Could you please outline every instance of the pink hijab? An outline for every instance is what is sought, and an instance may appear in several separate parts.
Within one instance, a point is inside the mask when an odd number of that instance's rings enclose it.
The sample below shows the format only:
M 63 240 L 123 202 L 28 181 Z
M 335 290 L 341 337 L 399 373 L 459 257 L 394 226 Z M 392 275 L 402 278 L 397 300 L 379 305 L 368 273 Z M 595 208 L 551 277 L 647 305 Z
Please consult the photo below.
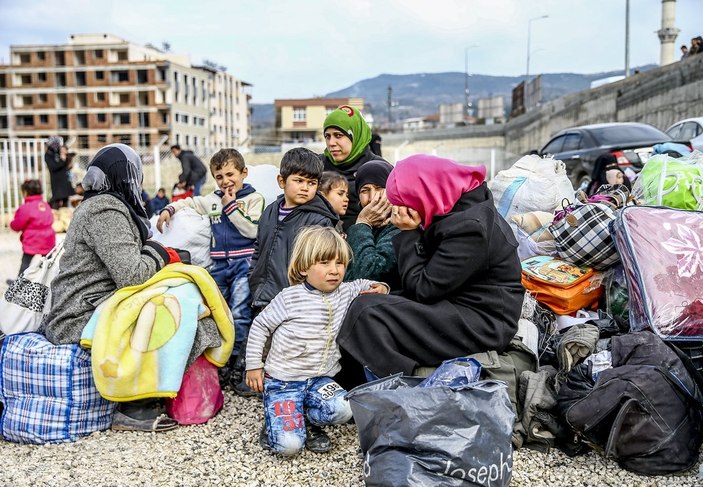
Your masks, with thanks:
M 452 160 L 428 155 L 414 155 L 398 162 L 389 175 L 386 186 L 386 195 L 389 202 L 397 206 L 404 206 L 417 210 L 423 220 L 423 227 L 428 228 L 435 216 L 449 213 L 463 194 L 474 189 L 483 183 L 485 179 L 486 170 L 485 166 L 471 166 L 459 164 Z

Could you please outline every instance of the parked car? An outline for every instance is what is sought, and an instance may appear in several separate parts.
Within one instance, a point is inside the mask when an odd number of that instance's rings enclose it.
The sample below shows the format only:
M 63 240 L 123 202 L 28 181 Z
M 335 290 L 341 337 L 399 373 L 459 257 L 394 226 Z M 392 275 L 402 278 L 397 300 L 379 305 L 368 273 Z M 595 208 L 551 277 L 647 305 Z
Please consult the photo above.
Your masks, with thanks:
M 640 123 L 604 123 L 570 128 L 562 130 L 554 135 L 550 141 L 538 152 L 540 156 L 550 155 L 565 162 L 567 172 L 575 188 L 585 188 L 591 180 L 595 161 L 600 155 L 608 152 L 612 154 L 623 169 L 629 168 L 638 173 L 653 151 L 652 145 L 674 141 L 669 135 L 649 125 Z
M 690 118 L 682 120 L 674 124 L 665 131 L 673 139 L 689 141 L 694 150 L 698 150 L 703 152 L 703 117 L 696 118 Z

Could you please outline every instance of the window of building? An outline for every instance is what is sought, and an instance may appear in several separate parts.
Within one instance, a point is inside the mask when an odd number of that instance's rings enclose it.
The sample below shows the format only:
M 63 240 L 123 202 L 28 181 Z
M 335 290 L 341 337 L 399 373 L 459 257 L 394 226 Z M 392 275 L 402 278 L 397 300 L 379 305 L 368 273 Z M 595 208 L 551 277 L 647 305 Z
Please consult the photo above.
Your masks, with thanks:
M 21 115 L 16 117 L 16 125 L 21 127 L 32 126 L 34 125 L 33 116 L 31 115 Z
M 57 93 L 55 99 L 56 97 L 56 104 L 57 108 L 67 108 L 67 94 L 63 93 Z
M 77 93 L 75 98 L 76 102 L 76 107 L 78 108 L 85 107 L 88 105 L 87 100 L 87 93 Z
M 189 146 L 190 142 L 190 137 L 189 135 L 185 135 L 185 145 L 188 146 Z
M 165 68 L 158 68 L 157 73 L 157 81 L 162 82 L 166 81 L 167 77 L 167 73 Z
M 129 81 L 129 72 L 126 70 L 120 70 L 118 71 L 112 71 L 111 74 L 111 81 L 115 83 L 124 82 Z
M 37 81 L 40 82 L 46 82 L 47 78 L 47 74 L 44 72 L 41 72 L 37 73 Z
M 150 134 L 139 133 L 139 146 L 144 147 L 150 146 L 151 145 Z
M 40 114 L 39 117 L 39 123 L 43 125 L 48 124 L 49 120 L 48 114 Z
M 68 116 L 65 114 L 60 114 L 58 115 L 57 116 L 57 125 L 59 129 L 68 129 Z
M 38 95 L 38 101 L 43 104 L 48 103 L 48 94 L 46 93 L 41 93 L 39 94 Z
M 169 115 L 167 111 L 162 111 L 161 114 L 162 123 L 164 124 L 168 124 L 169 120 Z
M 74 51 L 74 63 L 77 65 L 83 65 L 86 63 L 85 60 L 85 51 L 80 50 L 78 51 Z
M 95 98 L 97 102 L 105 102 L 106 98 L 106 93 L 104 92 L 96 92 L 95 94 Z
M 106 144 L 107 142 L 107 135 L 105 134 L 98 134 L 97 137 L 97 142 L 101 144 Z
M 137 73 L 137 83 L 141 84 L 145 84 L 148 83 L 148 71 L 146 70 L 138 70 Z
M 175 112 L 174 117 L 175 122 L 179 122 L 180 120 L 180 114 Z
M 24 107 L 31 106 L 33 103 L 33 99 L 32 95 L 22 95 L 20 98 L 20 102 L 19 106 Z
M 95 49 L 93 53 L 95 58 L 100 59 L 104 57 L 104 51 L 101 49 Z
M 105 76 L 105 72 L 101 70 L 99 71 L 95 71 L 95 79 L 98 80 L 104 80 Z
M 130 123 L 130 114 L 128 113 L 118 113 L 114 114 L 113 124 L 118 125 L 129 125 Z
M 117 50 L 116 55 L 117 53 L 117 60 L 120 61 L 127 61 L 128 59 L 128 51 L 125 49 L 121 49 L 123 50 Z
M 66 74 L 64 73 L 56 73 L 55 77 L 56 81 L 56 86 L 59 87 L 65 87 L 66 85 Z
M 189 123 L 189 116 L 184 114 L 181 116 L 182 122 L 182 123 L 187 124 Z
M 127 145 L 131 145 L 131 135 L 129 134 L 121 134 L 114 136 L 120 141 L 118 142 Z
M 138 114 L 139 120 L 139 127 L 150 127 L 149 114 L 148 112 L 141 112 Z
M 79 135 L 78 138 L 78 148 L 83 149 L 88 149 L 89 147 L 89 139 L 88 135 Z
M 65 52 L 63 51 L 55 51 L 54 53 L 55 63 L 57 66 L 61 66 L 65 65 Z
M 306 119 L 306 108 L 304 107 L 294 107 L 293 110 L 293 121 L 305 121 Z
M 7 108 L 7 99 L 6 95 L 0 95 L 0 108 Z
M 180 144 L 180 134 L 176 134 L 176 144 Z
M 96 115 L 96 119 L 98 123 L 106 123 L 107 119 L 106 114 L 104 113 L 97 113 Z
M 149 105 L 149 93 L 147 92 L 139 92 L 138 95 L 138 104 L 141 105 Z
M 86 113 L 80 113 L 76 114 L 76 119 L 77 127 L 80 128 L 88 128 L 88 118 Z
M 325 112 L 326 117 L 328 115 L 337 108 L 335 107 L 326 107 Z
M 5 73 L 0 73 L 0 88 L 5 88 L 6 86 L 6 77 Z
M 120 93 L 119 96 L 119 104 L 121 105 L 125 105 L 130 103 L 130 97 L 129 93 Z
M 21 75 L 20 76 L 20 81 L 21 85 L 31 85 L 32 83 L 31 74 L 23 74 Z
M 20 55 L 19 53 L 19 58 L 20 64 L 30 64 L 31 62 L 31 54 L 29 53 L 21 53 Z
M 8 127 L 8 120 L 7 116 L 3 116 L 0 116 L 0 129 L 7 129 Z
M 44 51 L 37 51 L 36 54 L 37 60 L 42 61 L 44 61 L 46 57 Z
M 87 84 L 86 81 L 86 73 L 84 72 L 76 72 L 75 75 L 76 85 L 79 86 L 84 86 Z

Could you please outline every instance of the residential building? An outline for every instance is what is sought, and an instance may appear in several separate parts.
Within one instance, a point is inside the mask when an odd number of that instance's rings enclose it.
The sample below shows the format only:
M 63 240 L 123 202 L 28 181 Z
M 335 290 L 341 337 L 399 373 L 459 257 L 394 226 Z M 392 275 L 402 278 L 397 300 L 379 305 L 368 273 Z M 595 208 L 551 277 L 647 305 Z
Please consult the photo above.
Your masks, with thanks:
M 71 35 L 67 45 L 11 45 L 10 64 L 0 66 L 0 138 L 45 138 L 51 135 L 62 135 L 66 140 L 75 139 L 78 151 L 94 150 L 108 143 L 121 142 L 135 147 L 177 143 L 193 149 L 208 147 L 215 149 L 226 146 L 238 147 L 248 142 L 250 121 L 250 85 L 217 68 L 192 65 L 186 56 L 167 52 L 150 45 L 140 46 L 109 34 Z
M 423 117 L 415 117 L 404 119 L 402 122 L 402 126 L 403 132 L 416 132 L 434 129 L 439 125 L 440 117 L 439 113 Z
M 484 120 L 485 124 L 498 123 L 503 123 L 505 120 L 505 103 L 503 95 L 496 96 L 485 98 L 479 98 L 477 103 L 478 107 L 478 118 Z
M 357 97 L 348 98 L 322 98 L 300 99 L 278 99 L 274 101 L 275 111 L 275 126 L 278 137 L 283 141 L 309 142 L 323 140 L 323 126 L 324 120 L 329 113 L 340 106 L 345 105 L 364 110 L 364 99 Z

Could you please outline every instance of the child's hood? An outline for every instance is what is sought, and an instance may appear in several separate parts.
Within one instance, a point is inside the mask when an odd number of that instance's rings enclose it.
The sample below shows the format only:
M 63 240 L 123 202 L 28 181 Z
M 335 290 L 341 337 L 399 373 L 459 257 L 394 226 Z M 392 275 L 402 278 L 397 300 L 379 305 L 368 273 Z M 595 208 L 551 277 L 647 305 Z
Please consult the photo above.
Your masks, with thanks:
M 310 212 L 322 215 L 330 219 L 334 226 L 339 220 L 339 218 L 335 211 L 326 199 L 317 194 L 316 193 L 312 200 L 304 204 L 298 206 L 294 208 L 291 214 L 299 212 Z M 278 208 L 284 199 L 284 195 L 279 195 L 276 202 Z

